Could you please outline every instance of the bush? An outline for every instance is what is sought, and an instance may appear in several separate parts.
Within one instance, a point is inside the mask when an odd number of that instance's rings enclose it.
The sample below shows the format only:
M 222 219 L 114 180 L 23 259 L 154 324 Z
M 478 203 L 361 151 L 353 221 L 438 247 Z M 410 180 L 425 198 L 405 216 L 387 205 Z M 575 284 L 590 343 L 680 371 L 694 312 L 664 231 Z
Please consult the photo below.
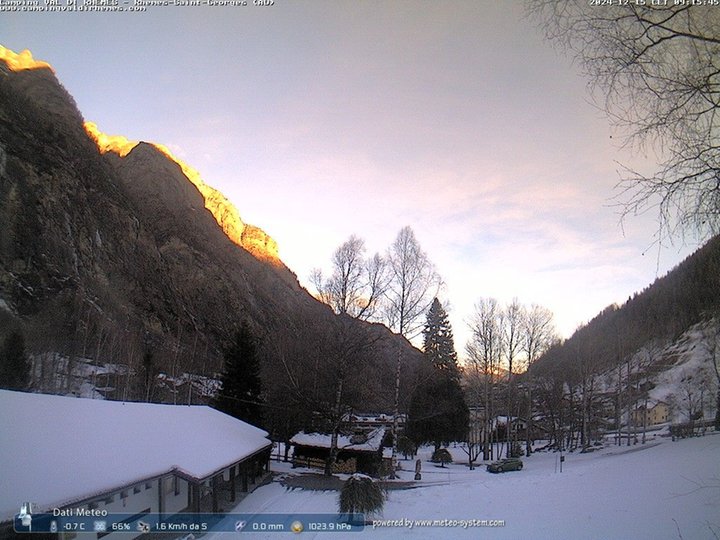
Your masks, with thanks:
M 452 457 L 449 451 L 445 448 L 440 448 L 432 453 L 431 461 L 435 463 L 441 463 L 441 466 L 444 467 L 446 463 L 452 463 Z
M 412 440 L 405 436 L 401 436 L 398 440 L 398 445 L 397 450 L 402 453 L 405 459 L 409 459 L 409 457 L 414 457 L 417 450 L 415 444 Z
M 353 474 L 344 484 L 339 497 L 339 513 L 362 513 L 369 515 L 380 512 L 383 508 L 386 497 L 386 493 L 379 484 L 375 482 L 368 476 L 361 474 Z
M 511 450 L 510 452 L 510 456 L 508 457 L 517 458 L 521 457 L 525 454 L 524 453 L 522 446 L 519 442 L 512 442 Z
M 0 348 L 0 388 L 15 390 L 23 390 L 27 389 L 30 379 L 30 363 L 26 354 L 23 335 L 18 331 L 12 331 L 5 339 L 2 348 Z

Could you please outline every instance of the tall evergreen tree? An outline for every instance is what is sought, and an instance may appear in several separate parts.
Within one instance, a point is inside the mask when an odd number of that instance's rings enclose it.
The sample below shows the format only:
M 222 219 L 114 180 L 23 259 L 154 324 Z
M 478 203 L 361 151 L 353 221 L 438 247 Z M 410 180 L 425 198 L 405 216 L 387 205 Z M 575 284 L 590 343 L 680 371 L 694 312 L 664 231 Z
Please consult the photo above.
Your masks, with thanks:
M 0 388 L 15 390 L 27 390 L 30 380 L 30 363 L 25 350 L 24 339 L 22 335 L 19 331 L 12 331 L 6 338 L 0 351 Z
M 423 380 L 416 389 L 411 402 L 408 427 L 409 435 L 416 443 L 433 442 L 437 450 L 442 444 L 464 439 L 467 433 L 469 412 L 463 396 L 457 362 L 457 354 L 454 348 L 452 329 L 445 311 L 439 301 L 435 299 L 428 313 L 424 333 L 424 356 L 428 360 L 422 374 Z
M 446 312 L 437 298 L 435 298 L 428 312 L 425 326 L 423 331 L 424 339 L 423 348 L 425 356 L 428 358 L 434 367 L 442 371 L 447 370 L 457 375 L 457 354 L 454 347 L 454 341 L 452 329 Z
M 256 342 L 248 326 L 244 323 L 235 334 L 233 339 L 224 351 L 224 367 L 220 389 L 214 400 L 214 407 L 234 417 L 256 426 L 262 426 L 262 412 L 263 396 Z

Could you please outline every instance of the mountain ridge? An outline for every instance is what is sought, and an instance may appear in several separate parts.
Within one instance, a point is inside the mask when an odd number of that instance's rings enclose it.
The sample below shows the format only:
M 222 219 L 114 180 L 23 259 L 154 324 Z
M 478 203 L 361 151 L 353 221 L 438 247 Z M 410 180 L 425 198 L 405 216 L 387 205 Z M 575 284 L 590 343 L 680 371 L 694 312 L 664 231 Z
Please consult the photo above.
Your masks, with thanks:
M 231 241 L 250 252 L 258 258 L 265 260 L 277 265 L 282 265 L 279 256 L 277 242 L 268 235 L 259 227 L 245 223 L 241 218 L 238 209 L 218 190 L 205 183 L 198 171 L 174 155 L 167 146 L 155 143 L 146 143 L 153 146 L 161 153 L 180 167 L 184 175 L 195 187 L 203 197 L 207 209 L 211 212 L 218 224 Z M 131 141 L 123 136 L 105 134 L 98 129 L 97 123 L 86 121 L 84 127 L 89 137 L 95 141 L 101 154 L 113 152 L 123 159 L 138 146 L 139 141 Z

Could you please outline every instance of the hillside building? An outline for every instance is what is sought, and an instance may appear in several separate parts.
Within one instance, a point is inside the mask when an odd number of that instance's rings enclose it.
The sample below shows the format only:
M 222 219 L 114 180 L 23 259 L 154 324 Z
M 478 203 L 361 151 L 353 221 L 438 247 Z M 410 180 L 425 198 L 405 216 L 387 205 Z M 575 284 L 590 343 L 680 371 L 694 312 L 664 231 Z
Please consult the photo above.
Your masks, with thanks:
M 662 401 L 658 401 L 656 402 L 649 402 L 647 408 L 644 404 L 636 409 L 631 411 L 631 419 L 634 426 L 641 426 L 645 425 L 650 426 L 665 423 L 670 421 L 670 409 L 668 404 Z

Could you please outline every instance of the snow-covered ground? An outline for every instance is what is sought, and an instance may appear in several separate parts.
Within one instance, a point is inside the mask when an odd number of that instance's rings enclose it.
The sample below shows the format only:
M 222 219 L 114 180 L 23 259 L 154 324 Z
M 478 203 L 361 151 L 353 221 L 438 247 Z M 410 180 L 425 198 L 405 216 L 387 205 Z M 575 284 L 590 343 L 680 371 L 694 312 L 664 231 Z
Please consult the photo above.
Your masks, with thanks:
M 563 473 L 559 472 L 559 455 L 555 453 L 538 453 L 524 460 L 523 471 L 500 474 L 488 474 L 482 466 L 471 472 L 460 460 L 467 459 L 460 448 L 450 448 L 458 462 L 443 469 L 423 460 L 421 488 L 389 491 L 389 498 L 378 520 L 402 520 L 403 524 L 417 520 L 503 520 L 504 527 L 483 528 L 400 526 L 368 526 L 359 536 L 381 538 L 608 539 L 717 539 L 720 535 L 720 433 L 709 433 L 705 436 L 673 442 L 658 436 L 644 445 L 625 447 L 610 446 L 590 454 L 565 454 Z M 257 490 L 242 501 L 233 512 L 241 513 L 331 513 L 337 510 L 337 492 L 287 490 L 277 481 Z M 305 538 L 353 537 L 351 533 L 314 533 L 306 530 L 301 534 Z M 402 480 L 411 480 L 414 474 L 414 462 L 403 460 Z M 254 537 L 279 538 L 290 533 L 248 533 Z M 274 462 L 275 470 L 291 474 L 302 472 Z M 217 540 L 222 540 L 222 535 L 210 535 Z

